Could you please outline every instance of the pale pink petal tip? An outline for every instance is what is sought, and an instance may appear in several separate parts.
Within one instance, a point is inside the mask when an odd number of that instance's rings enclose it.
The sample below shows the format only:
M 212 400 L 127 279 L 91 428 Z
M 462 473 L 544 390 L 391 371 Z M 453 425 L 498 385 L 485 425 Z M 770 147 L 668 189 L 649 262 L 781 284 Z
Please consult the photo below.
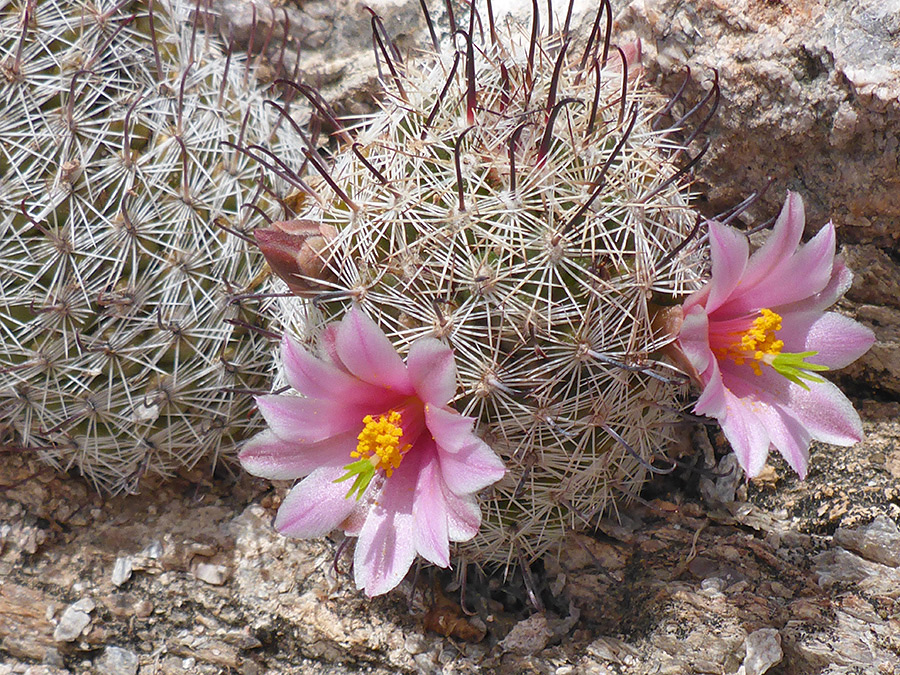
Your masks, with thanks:
M 309 538 L 325 536 L 343 522 L 355 507 L 355 502 L 344 498 L 345 488 L 333 482 L 345 472 L 339 467 L 319 468 L 314 471 L 290 491 L 278 511 L 274 524 L 276 529 L 284 535 L 299 538 Z
M 344 366 L 356 377 L 365 382 L 393 392 L 408 395 L 413 393 L 406 367 L 387 337 L 373 321 L 354 305 L 338 325 L 335 340 L 337 354 Z
M 464 447 L 455 453 L 439 452 L 440 463 L 444 481 L 452 492 L 461 495 L 475 493 L 500 480 L 505 474 L 505 467 L 499 457 L 481 439 L 477 439 L 471 444 Z
M 454 396 L 457 388 L 457 374 L 453 351 L 446 345 L 435 339 L 425 338 L 418 340 L 411 345 L 407 359 L 407 366 L 411 382 L 418 397 L 423 401 L 444 404 Z

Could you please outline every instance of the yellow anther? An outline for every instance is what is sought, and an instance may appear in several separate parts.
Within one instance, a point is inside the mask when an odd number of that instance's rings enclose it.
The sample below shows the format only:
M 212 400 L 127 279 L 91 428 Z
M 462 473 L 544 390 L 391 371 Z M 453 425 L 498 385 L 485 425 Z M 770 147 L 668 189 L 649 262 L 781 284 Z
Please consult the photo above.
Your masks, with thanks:
M 782 317 L 769 309 L 762 309 L 759 316 L 748 329 L 739 335 L 740 339 L 725 348 L 717 350 L 721 358 L 730 358 L 738 365 L 743 365 L 751 355 L 753 360 L 749 364 L 756 375 L 761 375 L 760 363 L 768 363 L 770 366 L 774 358 L 780 354 L 784 344 L 783 340 L 776 339 L 775 332 L 782 329 Z
M 403 434 L 401 413 L 392 410 L 388 413 L 381 415 L 376 419 L 371 415 L 367 415 L 363 418 L 364 428 L 358 436 L 358 444 L 356 450 L 351 453 L 351 457 L 360 458 L 368 458 L 375 469 L 383 469 L 389 478 L 392 474 L 393 470 L 398 468 L 406 451 L 410 449 L 410 444 L 400 447 L 399 442 Z

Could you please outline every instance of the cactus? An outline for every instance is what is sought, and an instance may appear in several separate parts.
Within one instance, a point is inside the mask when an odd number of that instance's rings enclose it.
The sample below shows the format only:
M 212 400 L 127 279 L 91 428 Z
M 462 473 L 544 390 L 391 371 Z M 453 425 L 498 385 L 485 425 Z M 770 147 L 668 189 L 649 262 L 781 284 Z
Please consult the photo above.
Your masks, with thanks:
M 262 300 L 245 296 L 260 284 L 265 263 L 250 238 L 229 236 L 219 225 L 238 233 L 251 231 L 260 215 L 241 206 L 255 193 L 261 209 L 279 197 L 280 188 L 260 182 L 257 163 L 231 146 L 264 143 L 287 161 L 298 161 L 299 135 L 266 103 L 268 83 L 262 81 L 279 64 L 234 53 L 209 29 L 214 17 L 183 0 L 154 0 L 150 3 L 24 1 L 0 3 L 0 329 L 0 431 L 12 432 L 15 445 L 38 453 L 42 460 L 62 469 L 76 468 L 100 489 L 133 490 L 144 473 L 165 475 L 228 455 L 255 426 L 251 392 L 268 386 L 267 338 L 258 330 Z
M 473 21 L 458 30 L 451 14 L 455 47 L 441 49 L 433 29 L 433 52 L 404 64 L 376 16 L 372 21 L 385 89 L 378 111 L 347 132 L 330 165 L 314 157 L 313 167 L 322 179 L 297 217 L 333 232 L 319 252 L 325 272 L 304 278 L 301 269 L 289 281 L 306 296 L 280 299 L 283 328 L 314 347 L 324 325 L 343 314 L 352 301 L 375 319 L 401 354 L 420 336 L 435 336 L 454 348 L 459 373 L 458 410 L 479 419 L 478 430 L 507 464 L 507 476 L 483 495 L 484 520 L 479 535 L 456 552 L 463 560 L 489 564 L 527 564 L 556 546 L 568 532 L 589 526 L 600 515 L 636 494 L 670 443 L 685 382 L 658 355 L 669 338 L 653 322 L 658 307 L 698 287 L 702 261 L 684 245 L 696 227 L 685 176 L 692 161 L 672 125 L 657 130 L 660 108 L 640 84 L 639 44 L 617 49 L 599 37 L 603 4 L 587 45 L 575 50 L 567 30 L 543 36 L 537 30 L 495 25 L 489 2 L 484 44 L 477 45 Z

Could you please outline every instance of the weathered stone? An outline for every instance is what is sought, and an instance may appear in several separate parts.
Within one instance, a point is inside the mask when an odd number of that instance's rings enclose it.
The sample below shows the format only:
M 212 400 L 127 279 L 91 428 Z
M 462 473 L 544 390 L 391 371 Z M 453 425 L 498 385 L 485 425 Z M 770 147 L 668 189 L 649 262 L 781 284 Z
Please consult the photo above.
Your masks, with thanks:
M 746 647 L 746 655 L 737 675 L 764 675 L 772 666 L 781 662 L 783 655 L 781 644 L 781 636 L 777 630 L 770 628 L 766 628 L 755 631 L 747 636 L 745 643 Z
M 700 480 L 701 493 L 710 505 L 724 505 L 734 502 L 736 491 L 743 478 L 743 474 L 733 453 L 722 458 L 714 472 L 719 475 L 714 478 L 702 476 Z
M 404 646 L 409 653 L 413 655 L 421 654 L 429 650 L 430 645 L 424 637 L 420 635 L 410 635 L 405 641 Z
M 14 657 L 36 661 L 42 661 L 48 651 L 55 646 L 51 638 L 53 627 L 49 620 L 58 605 L 54 598 L 37 589 L 28 588 L 0 577 L 0 650 L 7 652 Z
M 0 675 L 22 674 L 23 675 L 71 675 L 71 671 L 67 669 L 46 664 L 37 665 L 18 667 L 0 665 Z
M 819 577 L 819 584 L 827 588 L 839 583 L 852 583 L 857 585 L 860 590 L 886 598 L 894 599 L 900 597 L 900 569 L 890 567 L 869 561 L 841 548 L 835 548 L 822 553 L 815 557 L 815 568 Z
M 227 580 L 229 576 L 229 571 L 227 567 L 223 565 L 202 562 L 194 565 L 193 573 L 196 578 L 206 583 L 217 586 L 223 585 Z
M 52 647 L 47 649 L 44 653 L 43 661 L 45 665 L 51 666 L 57 668 L 63 669 L 65 666 L 65 662 L 62 655 L 58 649 Z
M 803 190 L 811 223 L 821 223 L 831 218 L 852 231 L 842 232 L 846 240 L 891 242 L 900 235 L 900 184 L 897 180 L 898 136 L 897 116 L 900 110 L 900 48 L 894 28 L 900 5 L 896 0 L 833 0 L 775 5 L 737 0 L 722 2 L 702 0 L 687 5 L 676 0 L 635 0 L 617 18 L 617 26 L 643 38 L 649 76 L 669 80 L 663 87 L 673 91 L 686 65 L 709 86 L 713 69 L 718 70 L 723 102 L 710 129 L 714 142 L 702 173 L 715 207 L 735 204 L 745 197 L 748 189 L 762 187 L 771 175 L 777 183 L 764 200 L 758 213 L 774 213 L 780 205 L 785 187 Z
M 112 583 L 118 587 L 122 586 L 131 578 L 133 569 L 133 558 L 130 556 L 123 556 L 116 559 L 113 568 L 111 579 Z
M 900 309 L 876 304 L 871 305 L 860 305 L 856 312 L 856 318 L 870 327 L 875 332 L 876 342 L 866 355 L 840 372 L 877 392 L 893 392 L 900 391 Z
M 883 248 L 870 244 L 843 246 L 842 254 L 846 263 L 854 272 L 854 283 L 847 296 L 857 303 L 882 305 L 900 309 L 900 269 Z
M 70 605 L 66 608 L 61 616 L 53 634 L 54 640 L 61 642 L 70 642 L 78 638 L 91 622 L 90 612 L 95 608 L 94 602 L 89 598 L 83 598 L 78 601 Z
M 131 651 L 113 646 L 107 646 L 104 650 L 102 655 L 98 658 L 95 664 L 96 672 L 100 675 L 136 675 L 139 664 L 139 659 L 137 655 Z
M 524 655 L 534 654 L 545 648 L 553 636 L 553 632 L 544 614 L 535 614 L 528 618 L 517 623 L 498 646 L 501 650 L 515 654 Z
M 885 516 L 880 516 L 868 525 L 857 528 L 838 528 L 834 536 L 835 543 L 848 549 L 855 551 L 868 560 L 893 567 L 900 567 L 900 529 L 896 523 Z

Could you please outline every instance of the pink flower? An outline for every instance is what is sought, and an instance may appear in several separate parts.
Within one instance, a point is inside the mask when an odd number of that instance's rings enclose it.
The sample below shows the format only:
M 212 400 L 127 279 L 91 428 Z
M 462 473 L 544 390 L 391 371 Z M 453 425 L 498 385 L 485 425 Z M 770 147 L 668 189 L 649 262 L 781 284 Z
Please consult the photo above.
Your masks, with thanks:
M 693 410 L 717 419 L 747 476 L 753 477 L 763 469 L 770 447 L 774 446 L 801 477 L 806 476 L 811 439 L 847 447 L 862 439 L 861 421 L 849 401 L 834 385 L 813 373 L 845 366 L 866 352 L 875 340 L 871 330 L 840 314 L 823 311 L 837 301 L 850 286 L 852 274 L 835 255 L 835 230 L 830 222 L 807 243 L 799 246 L 804 226 L 803 202 L 797 194 L 790 193 L 767 241 L 751 257 L 747 238 L 743 233 L 714 221 L 709 223 L 712 271 L 710 283 L 686 299 L 676 345 L 688 362 L 690 374 L 704 388 Z
M 425 337 L 411 344 L 405 365 L 383 332 L 355 306 L 339 322 L 328 325 L 323 333 L 324 358 L 318 358 L 286 336 L 282 343 L 284 368 L 289 384 L 303 396 L 267 395 L 255 399 L 269 427 L 248 442 L 239 457 L 248 472 L 268 479 L 294 479 L 306 476 L 287 494 L 274 523 L 283 535 L 302 538 L 319 537 L 338 527 L 358 538 L 353 559 L 356 585 L 370 596 L 386 593 L 401 582 L 417 554 L 440 567 L 450 566 L 449 543 L 470 540 L 480 528 L 481 514 L 475 493 L 500 479 L 505 471 L 500 458 L 473 432 L 474 419 L 460 415 L 448 405 L 456 390 L 456 369 L 452 350 L 437 340 Z

